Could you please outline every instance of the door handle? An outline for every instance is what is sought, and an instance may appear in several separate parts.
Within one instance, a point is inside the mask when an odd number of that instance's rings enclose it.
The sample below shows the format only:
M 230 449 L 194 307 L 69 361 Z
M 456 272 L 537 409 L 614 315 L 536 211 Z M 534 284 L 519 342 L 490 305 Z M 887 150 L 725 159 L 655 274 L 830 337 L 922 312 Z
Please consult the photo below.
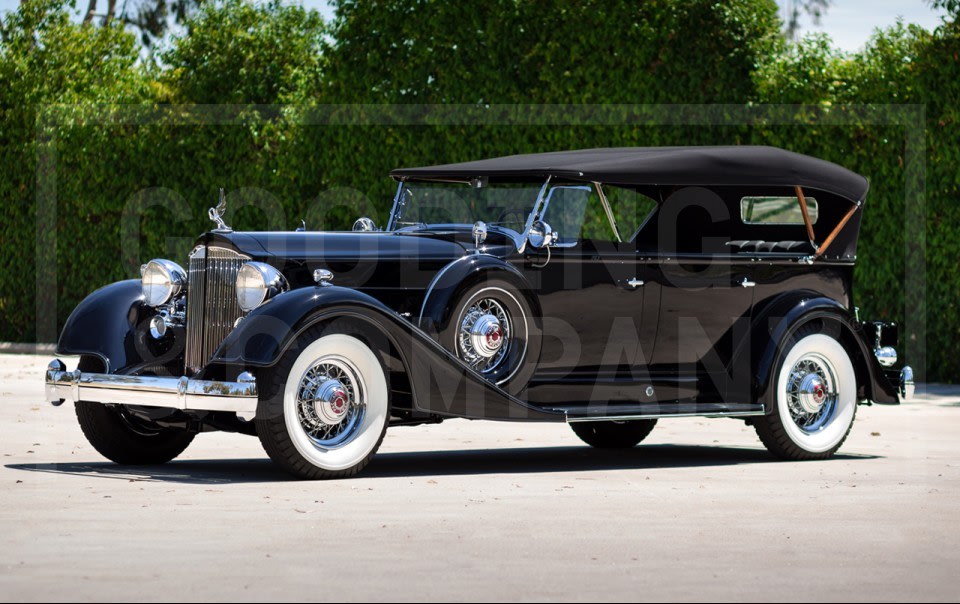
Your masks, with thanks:
M 635 289 L 644 285 L 644 281 L 639 279 L 633 278 L 626 281 L 626 285 L 631 289 Z
M 753 287 L 757 284 L 755 282 L 751 281 L 746 277 L 744 277 L 740 283 L 741 286 L 745 288 L 752 287 Z

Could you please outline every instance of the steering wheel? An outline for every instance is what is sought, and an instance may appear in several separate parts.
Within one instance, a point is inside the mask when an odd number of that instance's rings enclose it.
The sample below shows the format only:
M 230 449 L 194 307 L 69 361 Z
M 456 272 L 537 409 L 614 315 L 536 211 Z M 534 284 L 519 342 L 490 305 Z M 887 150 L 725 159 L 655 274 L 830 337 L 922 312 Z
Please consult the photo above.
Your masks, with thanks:
M 524 208 L 516 207 L 510 207 L 505 209 L 499 214 L 496 223 L 501 224 L 509 221 L 506 219 L 513 215 L 517 217 L 516 223 L 521 224 L 525 224 L 527 215 L 529 214 L 529 211 L 525 211 Z

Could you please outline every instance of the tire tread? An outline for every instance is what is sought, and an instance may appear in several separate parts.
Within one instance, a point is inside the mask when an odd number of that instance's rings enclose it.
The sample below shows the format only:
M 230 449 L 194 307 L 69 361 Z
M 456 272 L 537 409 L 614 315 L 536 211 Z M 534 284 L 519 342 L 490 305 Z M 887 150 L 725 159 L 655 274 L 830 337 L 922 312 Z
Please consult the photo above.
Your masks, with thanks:
M 125 465 L 156 465 L 168 462 L 180 455 L 191 443 L 196 434 L 184 430 L 161 429 L 157 435 L 145 436 L 137 433 L 124 424 L 122 419 L 116 411 L 100 403 L 79 400 L 75 405 L 75 411 L 82 431 L 88 441 L 101 455 L 118 464 Z

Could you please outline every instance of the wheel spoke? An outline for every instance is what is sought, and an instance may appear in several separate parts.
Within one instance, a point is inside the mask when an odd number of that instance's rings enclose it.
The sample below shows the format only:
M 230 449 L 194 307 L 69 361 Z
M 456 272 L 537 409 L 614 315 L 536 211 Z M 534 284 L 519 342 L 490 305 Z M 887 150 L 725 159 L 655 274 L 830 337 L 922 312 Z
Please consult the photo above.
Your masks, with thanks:
M 363 385 L 359 373 L 346 359 L 332 354 L 315 361 L 303 374 L 297 387 L 297 413 L 300 425 L 304 432 L 318 449 L 336 448 L 348 442 L 359 428 L 362 422 L 365 406 Z
M 502 365 L 512 344 L 511 339 L 512 328 L 510 317 L 501 303 L 493 298 L 482 298 L 469 306 L 461 316 L 456 340 L 458 356 L 472 368 L 484 374 L 494 371 Z M 491 333 L 496 332 L 488 344 L 483 341 L 484 333 Z
M 786 388 L 788 406 L 793 422 L 804 432 L 812 433 L 824 429 L 830 422 L 836 409 L 838 396 L 835 390 L 835 371 L 829 361 L 820 354 L 813 353 L 805 356 L 796 362 L 790 372 Z

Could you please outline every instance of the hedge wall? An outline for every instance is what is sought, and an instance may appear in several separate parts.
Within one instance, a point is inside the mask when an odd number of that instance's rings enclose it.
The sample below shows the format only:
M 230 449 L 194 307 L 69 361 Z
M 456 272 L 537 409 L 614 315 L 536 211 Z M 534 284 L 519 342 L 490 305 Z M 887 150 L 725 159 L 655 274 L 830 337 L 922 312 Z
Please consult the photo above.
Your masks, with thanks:
M 564 2 L 491 1 L 465 14 L 450 3 L 405 1 L 338 3 L 337 19 L 328 25 L 303 8 L 234 0 L 206 5 L 183 34 L 153 57 L 145 57 L 132 36 L 115 27 L 83 27 L 70 23 L 58 1 L 28 1 L 4 20 L 0 62 L 0 195 L 5 207 L 0 255 L 7 270 L 0 273 L 0 340 L 51 340 L 74 305 L 95 286 L 135 276 L 139 263 L 157 255 L 183 259 L 195 236 L 210 226 L 205 214 L 221 185 L 231 192 L 229 222 L 237 229 L 294 228 L 302 217 L 311 229 L 344 228 L 360 213 L 384 220 L 395 187 L 385 174 L 394 166 L 458 161 L 502 154 L 594 146 L 696 144 L 770 144 L 829 159 L 870 177 L 871 185 L 862 231 L 855 295 L 864 315 L 907 322 L 908 356 L 925 359 L 929 379 L 954 380 L 960 373 L 960 320 L 956 308 L 960 181 L 957 169 L 958 29 L 954 20 L 932 33 L 902 25 L 878 34 L 862 53 L 842 56 L 820 37 L 787 47 L 780 38 L 776 7 L 771 0 L 739 0 L 718 6 L 709 1 L 589 2 L 573 7 Z M 925 185 L 926 197 L 905 197 Z M 905 283 L 924 287 L 905 295 Z

